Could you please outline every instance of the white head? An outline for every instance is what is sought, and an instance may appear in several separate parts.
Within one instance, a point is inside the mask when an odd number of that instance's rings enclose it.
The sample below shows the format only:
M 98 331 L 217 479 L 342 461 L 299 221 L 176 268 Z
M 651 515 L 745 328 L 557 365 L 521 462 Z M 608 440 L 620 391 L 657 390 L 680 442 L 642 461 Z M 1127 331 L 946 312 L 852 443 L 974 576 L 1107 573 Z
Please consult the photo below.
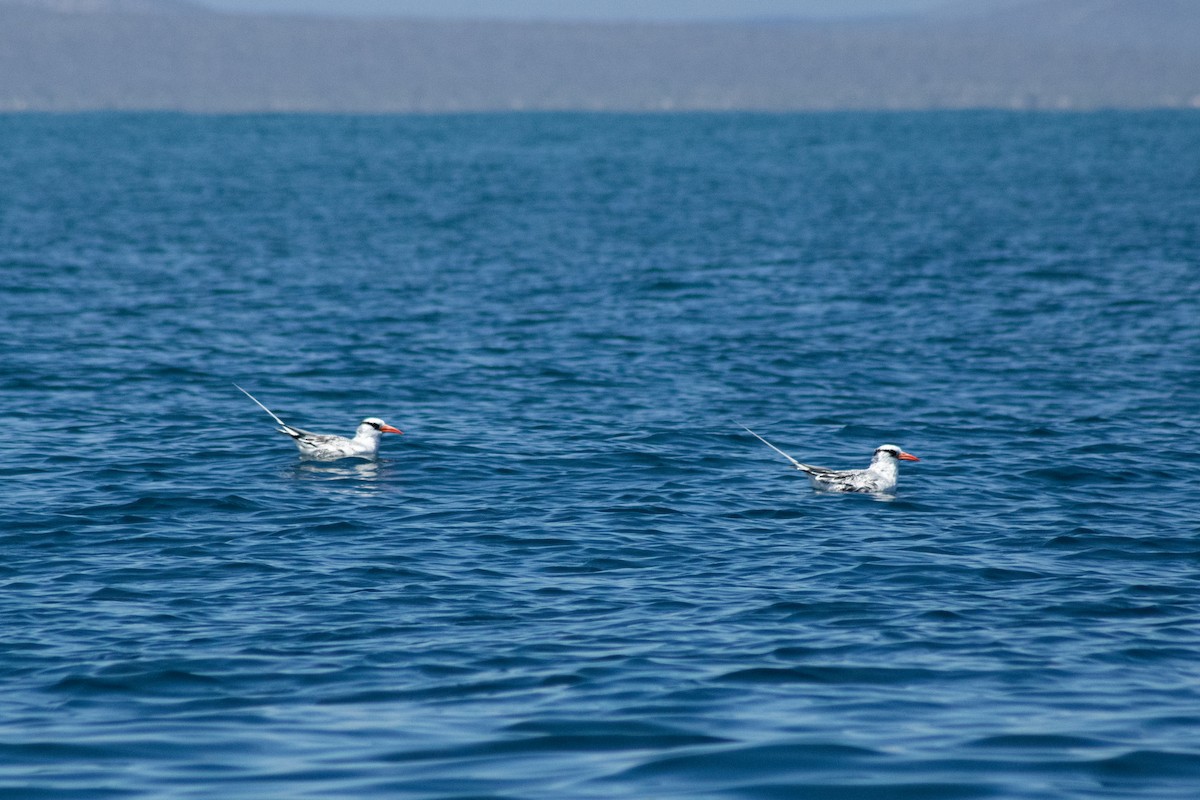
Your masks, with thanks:
M 365 438 L 378 439 L 384 433 L 390 433 L 401 434 L 402 431 L 385 423 L 382 419 L 371 417 L 363 420 L 358 427 L 356 431 L 356 438 Z
M 891 444 L 884 444 L 876 448 L 872 461 L 873 465 L 881 463 L 894 467 L 896 466 L 898 461 L 920 461 L 917 457 L 905 452 L 898 446 Z

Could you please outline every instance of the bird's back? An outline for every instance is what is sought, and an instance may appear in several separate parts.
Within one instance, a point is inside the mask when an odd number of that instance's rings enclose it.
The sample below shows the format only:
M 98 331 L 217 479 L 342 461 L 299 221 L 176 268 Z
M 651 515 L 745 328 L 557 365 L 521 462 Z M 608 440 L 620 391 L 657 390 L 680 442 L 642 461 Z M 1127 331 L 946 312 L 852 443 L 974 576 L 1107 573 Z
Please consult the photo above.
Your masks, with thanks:
M 889 475 L 871 468 L 859 470 L 836 470 L 818 467 L 804 469 L 814 487 L 825 491 L 874 493 L 891 491 L 896 485 L 895 475 Z

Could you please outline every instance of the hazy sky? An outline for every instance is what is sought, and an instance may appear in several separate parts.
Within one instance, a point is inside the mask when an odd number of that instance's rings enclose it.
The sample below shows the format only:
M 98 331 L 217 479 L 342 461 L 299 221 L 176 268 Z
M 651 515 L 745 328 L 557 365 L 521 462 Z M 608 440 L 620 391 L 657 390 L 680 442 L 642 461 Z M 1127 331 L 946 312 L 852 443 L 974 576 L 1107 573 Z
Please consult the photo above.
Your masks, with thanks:
M 707 19 L 781 17 L 846 17 L 904 13 L 956 5 L 980 5 L 988 0 L 195 0 L 213 8 L 257 12 L 280 12 L 412 16 L 573 19 Z

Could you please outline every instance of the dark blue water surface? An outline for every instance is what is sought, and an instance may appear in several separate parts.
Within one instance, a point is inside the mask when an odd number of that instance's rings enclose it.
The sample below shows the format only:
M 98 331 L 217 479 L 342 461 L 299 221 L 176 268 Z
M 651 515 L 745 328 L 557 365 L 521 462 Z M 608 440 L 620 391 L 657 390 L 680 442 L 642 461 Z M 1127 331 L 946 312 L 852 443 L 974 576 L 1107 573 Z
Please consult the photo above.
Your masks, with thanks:
M 6 798 L 1145 798 L 1200 797 L 1200 113 L 366 117 L 0 116 L 0 405 L 5 429 L 0 526 L 0 795 Z M 748 425 L 806 462 L 864 467 L 876 445 L 893 441 L 923 459 L 904 466 L 895 499 L 820 494 L 738 424 Z M 367 414 L 400 426 L 377 463 L 305 464 L 235 380 L 297 426 L 347 434 Z

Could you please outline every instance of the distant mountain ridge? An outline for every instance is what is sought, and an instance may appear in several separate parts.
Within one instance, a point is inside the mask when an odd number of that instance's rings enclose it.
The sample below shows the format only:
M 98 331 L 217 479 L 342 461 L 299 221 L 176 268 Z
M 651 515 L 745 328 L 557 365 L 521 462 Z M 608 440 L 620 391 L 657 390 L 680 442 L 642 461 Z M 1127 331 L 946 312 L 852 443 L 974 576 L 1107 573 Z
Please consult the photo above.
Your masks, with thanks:
M 0 0 L 0 11 L 6 5 L 19 6 L 62 14 L 153 14 L 204 13 L 205 9 L 201 6 L 182 0 Z
M 1103 108 L 1200 107 L 1200 3 L 1192 0 L 1048 0 L 1008 3 L 984 14 L 943 14 L 833 22 L 595 23 L 336 18 L 222 13 L 177 0 L 0 0 L 0 110 L 158 109 L 203 112 L 303 111 L 326 112 L 432 112 L 537 109 L 613 110 L 1039 108 L 1082 109 Z

